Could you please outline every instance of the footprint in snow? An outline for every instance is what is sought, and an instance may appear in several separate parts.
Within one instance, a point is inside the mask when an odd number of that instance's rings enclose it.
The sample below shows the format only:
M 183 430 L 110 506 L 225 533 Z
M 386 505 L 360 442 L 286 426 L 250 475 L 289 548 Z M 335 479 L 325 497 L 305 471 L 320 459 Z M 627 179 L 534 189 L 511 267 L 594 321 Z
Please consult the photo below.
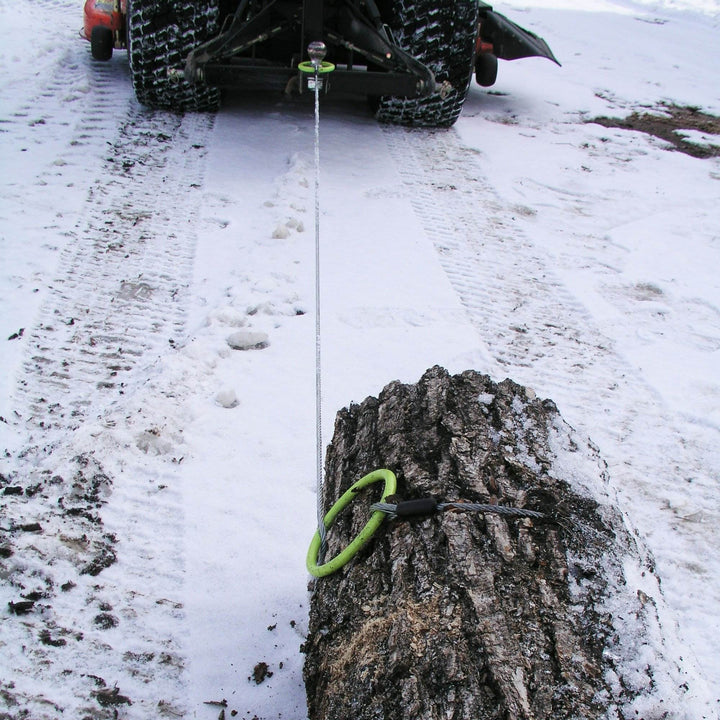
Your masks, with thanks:
M 269 339 L 267 334 L 261 332 L 249 331 L 240 331 L 230 334 L 226 339 L 227 344 L 233 349 L 242 351 L 256 349 L 263 349 L 269 346 Z

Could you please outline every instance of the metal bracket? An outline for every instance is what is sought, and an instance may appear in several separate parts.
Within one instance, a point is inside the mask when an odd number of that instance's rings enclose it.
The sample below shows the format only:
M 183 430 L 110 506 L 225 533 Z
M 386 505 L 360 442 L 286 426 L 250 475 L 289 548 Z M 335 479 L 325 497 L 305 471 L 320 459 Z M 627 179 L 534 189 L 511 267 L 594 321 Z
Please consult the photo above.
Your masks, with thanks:
M 322 25 L 322 38 L 331 48 L 342 49 L 343 61 L 346 53 L 348 59 L 333 78 L 333 87 L 380 95 L 394 95 L 412 97 L 428 95 L 437 90 L 434 75 L 429 68 L 394 43 L 373 0 L 351 0 L 338 4 L 332 17 L 323 17 L 323 3 L 311 0 L 300 2 L 289 0 L 273 0 L 254 16 L 248 17 L 249 0 L 242 0 L 228 26 L 217 36 L 197 47 L 188 55 L 183 73 L 188 82 L 206 82 L 212 85 L 238 85 L 245 79 L 289 80 L 294 72 L 296 47 L 290 41 L 286 57 L 263 57 L 260 45 L 284 33 L 296 33 L 298 42 L 302 42 L 302 34 L 312 25 Z M 355 53 L 366 58 L 368 67 L 354 70 L 352 59 Z M 253 49 L 252 58 L 246 52 Z

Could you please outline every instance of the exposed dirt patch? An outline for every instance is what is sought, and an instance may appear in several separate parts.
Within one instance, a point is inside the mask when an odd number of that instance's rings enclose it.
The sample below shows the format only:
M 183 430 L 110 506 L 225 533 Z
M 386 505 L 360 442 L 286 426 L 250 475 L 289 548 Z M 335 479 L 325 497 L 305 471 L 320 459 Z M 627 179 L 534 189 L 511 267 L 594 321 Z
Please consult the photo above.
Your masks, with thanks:
M 273 672 L 269 671 L 269 667 L 267 663 L 261 661 L 256 664 L 253 670 L 253 674 L 249 680 L 251 679 L 257 684 L 261 684 L 268 678 L 272 677 Z
M 680 106 L 673 104 L 662 103 L 648 112 L 634 112 L 626 118 L 597 117 L 587 121 L 607 127 L 626 129 L 648 133 L 671 144 L 673 148 L 694 157 L 707 158 L 720 156 L 720 117 L 703 112 L 699 108 L 691 106 Z

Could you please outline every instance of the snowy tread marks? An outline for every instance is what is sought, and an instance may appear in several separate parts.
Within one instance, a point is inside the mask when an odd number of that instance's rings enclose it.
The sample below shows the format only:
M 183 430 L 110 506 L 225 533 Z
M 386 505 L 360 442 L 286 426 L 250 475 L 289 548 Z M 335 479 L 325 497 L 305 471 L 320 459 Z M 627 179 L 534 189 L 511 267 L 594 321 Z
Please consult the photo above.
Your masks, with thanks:
M 190 51 L 213 35 L 217 28 L 219 15 L 218 3 L 210 1 L 200 3 L 187 0 L 172 3 L 165 0 L 129 0 L 128 19 L 128 49 L 134 89 L 139 102 L 152 107 L 165 108 L 181 112 L 188 111 L 216 111 L 219 105 L 220 97 L 219 90 L 200 83 L 192 84 L 182 79 L 171 79 L 168 75 L 169 69 L 182 69 Z
M 124 374 L 148 351 L 164 349 L 182 330 L 185 315 L 181 291 L 190 283 L 195 237 L 185 229 L 193 214 L 193 179 L 198 173 L 204 139 L 212 121 L 203 117 L 182 118 L 130 112 L 106 161 L 105 178 L 91 189 L 88 221 L 63 257 L 58 280 L 52 285 L 43 320 L 29 336 L 30 357 L 26 363 L 26 383 L 24 389 L 33 413 L 43 414 L 36 398 L 47 398 L 63 389 L 59 402 L 66 406 L 65 422 L 76 428 L 98 391 L 121 391 Z M 60 422 L 57 414 L 51 422 Z
M 97 148 L 102 148 L 107 137 L 112 136 L 117 124 L 117 116 L 124 112 L 126 101 L 124 93 L 117 91 L 124 72 L 120 66 L 110 63 L 88 67 L 90 61 L 82 46 L 79 52 L 69 51 L 59 56 L 57 65 L 48 74 L 43 87 L 32 100 L 15 109 L 4 121 L 18 127 L 18 132 L 12 130 L 18 146 L 27 148 L 32 159 L 40 147 L 50 144 L 57 146 L 57 158 L 36 177 L 36 184 L 57 186 L 62 190 L 65 183 L 66 166 L 72 166 L 75 173 L 81 168 L 91 182 L 101 156 Z M 6 99 L 0 94 L 0 103 Z
M 449 127 L 458 119 L 470 84 L 478 22 L 478 6 L 476 2 L 461 0 L 445 3 L 438 3 L 433 0 L 393 0 L 388 15 L 396 43 L 430 68 L 434 72 L 437 84 L 449 83 L 452 87 L 423 98 L 400 98 L 388 96 L 380 98 L 376 118 L 382 122 L 411 126 L 434 127 Z
M 9 676 L 8 698 L 30 709 L 37 720 L 52 720 L 62 713 L 85 718 L 101 690 L 93 679 L 98 668 L 133 702 L 127 718 L 152 717 L 161 703 L 172 709 L 172 716 L 183 717 L 182 650 L 177 639 L 184 612 L 178 599 L 182 582 L 182 507 L 174 473 L 161 477 L 151 456 L 165 452 L 163 429 L 152 426 L 144 432 L 153 442 L 145 446 L 133 434 L 147 427 L 140 407 L 127 408 L 137 390 L 148 383 L 148 374 L 137 372 L 139 363 L 150 364 L 184 331 L 186 289 L 191 281 L 204 150 L 213 119 L 202 115 L 179 116 L 140 111 L 133 102 L 120 126 L 97 182 L 91 186 L 84 217 L 65 251 L 36 328 L 27 333 L 28 347 L 21 387 L 16 394 L 16 425 L 23 422 L 28 444 L 17 454 L 13 482 L 25 489 L 4 506 L 9 534 L 1 533 L 14 583 L 42 594 L 42 613 L 30 614 L 12 630 L 12 642 L 28 647 L 27 664 Z M 134 462 L 118 461 L 112 446 L 135 441 Z M 51 677 L 59 662 L 75 671 L 59 686 Z M 29 688 L 46 687 L 41 697 L 22 689 L 27 678 Z M 158 556 L 169 573 L 157 574 Z M 39 526 L 38 534 L 21 530 L 28 525 Z

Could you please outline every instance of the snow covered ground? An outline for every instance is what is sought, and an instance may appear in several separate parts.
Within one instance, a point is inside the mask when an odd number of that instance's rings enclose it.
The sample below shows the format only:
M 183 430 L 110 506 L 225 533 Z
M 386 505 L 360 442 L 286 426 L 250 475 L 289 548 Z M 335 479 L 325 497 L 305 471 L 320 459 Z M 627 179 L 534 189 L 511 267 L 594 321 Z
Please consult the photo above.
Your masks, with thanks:
M 301 652 L 308 601 L 304 555 L 315 523 L 313 121 L 310 106 L 273 96 L 230 96 L 216 119 L 145 111 L 134 101 L 123 52 L 103 66 L 90 62 L 88 45 L 77 37 L 81 9 L 71 0 L 0 0 L 0 448 L 0 712 L 15 718 L 191 717 L 305 718 Z M 322 110 L 323 437 L 330 439 L 335 411 L 397 379 L 412 383 L 432 364 L 511 378 L 554 400 L 567 421 L 598 444 L 629 520 L 654 554 L 673 622 L 677 622 L 691 688 L 683 714 L 716 718 L 720 704 L 720 564 L 717 557 L 720 515 L 720 159 L 691 157 L 652 135 L 588 122 L 688 106 L 719 116 L 720 7 L 716 1 L 530 0 L 495 7 L 547 39 L 563 67 L 538 58 L 501 64 L 498 84 L 489 92 L 474 85 L 457 126 L 449 132 L 422 132 L 376 126 L 361 101 L 328 99 Z M 226 338 L 237 333 L 266 333 L 263 348 L 231 350 Z M 688 126 L 684 135 L 707 147 L 720 145 L 720 136 Z M 262 661 L 272 674 L 259 684 L 249 679 Z

